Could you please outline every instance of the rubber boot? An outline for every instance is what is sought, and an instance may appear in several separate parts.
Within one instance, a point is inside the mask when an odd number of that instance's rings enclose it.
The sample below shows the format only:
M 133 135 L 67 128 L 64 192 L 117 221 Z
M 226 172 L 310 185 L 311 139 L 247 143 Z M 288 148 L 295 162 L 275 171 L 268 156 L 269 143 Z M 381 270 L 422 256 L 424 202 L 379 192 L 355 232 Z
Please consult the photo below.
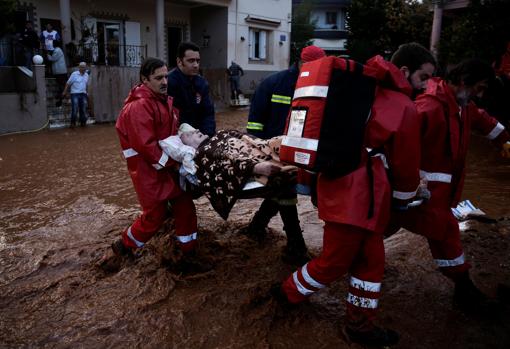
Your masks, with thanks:
M 255 214 L 247 228 L 241 230 L 241 233 L 259 242 L 263 241 L 267 235 L 266 228 L 272 218 L 278 213 L 279 207 L 278 203 L 276 201 L 269 199 L 265 199 L 262 203 L 259 209 Z
M 280 215 L 284 225 L 283 228 L 287 236 L 287 244 L 283 251 L 282 259 L 289 264 L 301 266 L 308 262 L 311 259 L 306 246 L 302 233 L 298 216 L 297 207 L 296 205 L 288 205 L 279 207 Z
M 99 260 L 98 266 L 106 272 L 111 273 L 119 271 L 123 263 L 127 260 L 133 260 L 134 258 L 133 250 L 123 244 L 122 239 L 119 239 L 112 243 L 110 249 L 108 249 L 103 257 Z
M 178 262 L 171 266 L 170 265 L 170 270 L 186 275 L 206 273 L 214 268 L 214 265 L 212 260 L 206 256 L 199 255 L 197 251 L 193 250 L 184 254 Z
M 466 313 L 490 316 L 498 312 L 498 302 L 489 298 L 475 286 L 470 277 L 468 272 L 465 272 L 454 279 L 455 284 L 454 301 L 458 308 Z

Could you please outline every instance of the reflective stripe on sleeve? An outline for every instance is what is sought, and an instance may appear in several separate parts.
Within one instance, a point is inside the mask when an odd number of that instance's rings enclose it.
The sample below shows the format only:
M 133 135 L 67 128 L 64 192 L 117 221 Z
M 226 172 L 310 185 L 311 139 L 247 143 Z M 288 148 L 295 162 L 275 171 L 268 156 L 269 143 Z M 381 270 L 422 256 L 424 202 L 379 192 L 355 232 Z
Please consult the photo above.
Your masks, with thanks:
M 324 288 L 326 286 L 318 282 L 309 275 L 307 268 L 308 263 L 304 265 L 301 270 L 304 280 L 313 287 L 320 289 Z
M 420 171 L 420 177 L 423 178 L 427 179 L 429 181 L 433 181 L 447 183 L 451 183 L 452 176 L 451 174 L 435 172 L 428 172 L 421 170 Z
M 387 169 L 389 169 L 389 167 L 385 154 L 381 152 L 377 152 L 374 154 L 369 154 L 371 157 L 376 158 L 374 157 L 379 157 L 383 163 L 384 167 Z M 366 147 L 366 149 L 368 153 L 369 153 L 374 149 Z
M 299 281 L 297 275 L 297 271 L 293 273 L 293 280 L 299 293 L 300 293 L 305 296 L 307 296 L 315 292 L 312 290 L 310 290 L 303 286 Z
M 180 236 L 176 236 L 176 238 L 179 242 L 184 244 L 187 243 L 188 243 L 197 239 L 197 232 L 195 232 L 189 235 Z
M 125 158 L 126 159 L 133 156 L 138 155 L 138 151 L 137 153 L 133 148 L 129 148 L 122 151 Z
M 152 165 L 156 170 L 160 170 L 164 168 L 169 158 L 167 154 L 164 152 L 163 151 L 158 163 Z
M 294 91 L 294 94 L 293 99 L 295 99 L 305 97 L 323 97 L 323 98 L 327 97 L 328 90 L 328 86 L 316 85 L 312 85 L 314 86 L 308 86 L 299 88 Z
M 128 229 L 127 234 L 130 239 L 135 243 L 138 248 L 143 247 L 144 245 L 144 243 L 139 241 L 133 237 L 131 230 L 131 225 Z
M 381 283 L 378 283 L 366 281 L 351 276 L 350 281 L 350 286 L 357 289 L 370 292 L 380 292 L 381 287 Z
M 408 200 L 416 196 L 417 190 L 417 189 L 414 191 L 410 192 L 406 192 L 398 191 L 394 190 L 392 195 L 393 197 L 393 198 L 401 200 Z
M 503 125 L 502 124 L 498 122 L 496 126 L 493 129 L 486 137 L 487 138 L 490 140 L 492 140 L 499 136 L 504 130 L 505 129 Z
M 271 102 L 278 103 L 287 104 L 291 104 L 291 98 L 290 96 L 286 96 L 274 94 L 271 97 Z
M 374 299 L 362 297 L 357 296 L 350 293 L 349 293 L 347 297 L 347 302 L 355 306 L 363 308 L 376 309 L 378 305 L 378 299 Z
M 247 125 L 247 129 L 250 130 L 262 131 L 264 126 L 262 123 L 254 122 L 248 122 Z
M 452 267 L 464 264 L 465 263 L 465 259 L 464 254 L 461 254 L 460 256 L 456 258 L 451 260 L 443 259 L 435 259 L 436 265 L 439 267 Z

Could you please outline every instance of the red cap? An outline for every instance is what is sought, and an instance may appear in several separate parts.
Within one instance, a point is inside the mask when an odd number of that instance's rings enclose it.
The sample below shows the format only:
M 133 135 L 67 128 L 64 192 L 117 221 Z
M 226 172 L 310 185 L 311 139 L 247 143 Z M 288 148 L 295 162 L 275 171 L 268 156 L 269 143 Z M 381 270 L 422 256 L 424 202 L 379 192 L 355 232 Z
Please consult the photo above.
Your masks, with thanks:
M 302 49 L 300 57 L 303 63 L 310 62 L 315 60 L 326 56 L 325 52 L 323 49 L 313 45 L 306 47 Z

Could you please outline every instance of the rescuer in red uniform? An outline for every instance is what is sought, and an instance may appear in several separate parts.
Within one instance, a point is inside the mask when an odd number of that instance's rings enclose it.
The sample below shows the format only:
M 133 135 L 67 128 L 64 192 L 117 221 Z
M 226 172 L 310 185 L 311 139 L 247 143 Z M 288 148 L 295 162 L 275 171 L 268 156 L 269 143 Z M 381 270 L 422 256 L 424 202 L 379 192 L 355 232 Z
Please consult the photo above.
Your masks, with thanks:
M 488 81 L 494 74 L 492 68 L 484 62 L 474 59 L 463 62 L 451 70 L 444 79 L 436 78 L 429 79 L 426 91 L 417 97 L 416 102 L 418 114 L 421 121 L 421 159 L 420 176 L 427 181 L 431 194 L 430 200 L 419 207 L 395 214 L 389 229 L 390 234 L 402 227 L 426 237 L 434 260 L 440 271 L 455 283 L 454 301 L 464 310 L 470 311 L 488 307 L 487 299 L 472 282 L 468 271 L 470 267 L 463 252 L 458 223 L 452 213 L 451 208 L 456 207 L 460 199 L 465 175 L 466 157 L 472 128 L 477 130 L 502 149 L 502 155 L 508 158 L 510 154 L 509 136 L 504 127 L 496 119 L 491 117 L 472 102 L 471 98 L 482 95 L 487 86 Z
M 167 156 L 159 146 L 158 141 L 177 134 L 178 128 L 178 112 L 172 105 L 172 97 L 167 96 L 167 79 L 168 71 L 164 62 L 155 58 L 148 58 L 143 63 L 140 70 L 140 83 L 132 89 L 124 104 L 116 123 L 116 127 L 123 154 L 127 162 L 128 169 L 143 212 L 122 234 L 122 239 L 112 243 L 112 250 L 118 256 L 127 255 L 133 250 L 142 247 L 158 230 L 169 216 L 168 204 L 170 204 L 174 219 L 176 238 L 182 251 L 187 252 L 193 250 L 197 242 L 197 223 L 196 210 L 191 195 L 181 190 L 178 179 L 178 168 L 179 164 Z
M 325 221 L 322 253 L 286 279 L 280 290 L 273 287 L 272 291 L 281 302 L 299 303 L 315 292 L 325 287 L 348 272 L 350 279 L 347 299 L 346 324 L 344 331 L 349 340 L 368 345 L 393 345 L 400 339 L 395 331 L 379 327 L 374 324 L 384 269 L 384 257 L 383 234 L 389 222 L 391 201 L 402 207 L 416 196 L 420 180 L 419 175 L 419 126 L 415 105 L 410 99 L 412 88 L 401 72 L 392 64 L 377 56 L 368 61 L 366 68 L 372 71 L 378 82 L 370 119 L 365 130 L 365 147 L 359 167 L 345 176 L 334 178 L 319 173 L 317 188 L 319 217 Z M 387 171 L 393 180 L 390 187 Z M 369 149 L 380 149 L 375 152 L 368 152 Z M 373 208 L 372 214 L 366 214 Z

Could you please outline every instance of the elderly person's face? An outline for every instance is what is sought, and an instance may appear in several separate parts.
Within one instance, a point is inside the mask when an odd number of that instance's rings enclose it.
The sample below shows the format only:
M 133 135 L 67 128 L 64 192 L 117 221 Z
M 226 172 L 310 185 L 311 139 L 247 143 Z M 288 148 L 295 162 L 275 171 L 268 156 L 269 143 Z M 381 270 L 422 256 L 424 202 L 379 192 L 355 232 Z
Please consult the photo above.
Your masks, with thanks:
M 209 138 L 208 136 L 203 134 L 197 129 L 197 130 L 182 133 L 180 137 L 182 142 L 186 145 L 190 146 L 196 149 L 199 147 L 202 142 Z

